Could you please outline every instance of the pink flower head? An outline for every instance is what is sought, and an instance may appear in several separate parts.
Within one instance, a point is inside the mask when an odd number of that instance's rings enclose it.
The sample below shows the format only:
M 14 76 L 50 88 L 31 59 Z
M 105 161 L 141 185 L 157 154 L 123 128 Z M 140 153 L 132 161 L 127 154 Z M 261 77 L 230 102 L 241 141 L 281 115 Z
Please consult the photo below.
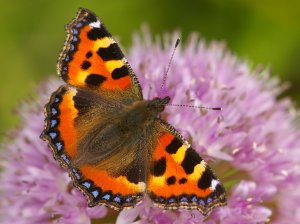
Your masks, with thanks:
M 269 77 L 269 71 L 260 69 L 251 70 L 248 64 L 228 52 L 222 44 L 213 42 L 207 45 L 195 35 L 191 35 L 190 39 L 178 49 L 167 78 L 165 88 L 161 91 L 162 78 L 178 35 L 166 35 L 163 46 L 160 40 L 153 42 L 146 30 L 144 36 L 136 36 L 127 58 L 142 84 L 144 97 L 149 99 L 163 95 L 170 95 L 173 104 L 222 107 L 224 111 L 207 111 L 202 109 L 170 106 L 165 109 L 166 120 L 176 127 L 201 155 L 207 158 L 210 164 L 227 189 L 228 197 L 228 206 L 215 208 L 207 217 L 203 217 L 198 211 L 181 209 L 177 211 L 168 211 L 155 207 L 147 196 L 142 203 L 131 209 L 122 211 L 117 218 L 117 224 L 129 223 L 261 223 L 270 221 L 280 223 L 300 223 L 299 204 L 300 195 L 297 190 L 300 178 L 299 166 L 300 162 L 300 131 L 293 125 L 298 113 L 288 99 L 277 99 L 282 90 L 278 80 Z M 50 150 L 39 137 L 44 125 L 43 108 L 48 96 L 61 84 L 57 81 L 50 81 L 38 89 L 39 99 L 34 103 L 25 103 L 18 109 L 23 123 L 19 128 L 10 133 L 10 138 L 2 145 L 1 158 L 2 170 L 0 180 L 1 185 L 0 222 L 8 223 L 90 223 L 93 218 L 100 218 L 106 216 L 106 208 L 100 206 L 90 209 L 81 193 L 74 189 L 67 174 L 52 157 Z

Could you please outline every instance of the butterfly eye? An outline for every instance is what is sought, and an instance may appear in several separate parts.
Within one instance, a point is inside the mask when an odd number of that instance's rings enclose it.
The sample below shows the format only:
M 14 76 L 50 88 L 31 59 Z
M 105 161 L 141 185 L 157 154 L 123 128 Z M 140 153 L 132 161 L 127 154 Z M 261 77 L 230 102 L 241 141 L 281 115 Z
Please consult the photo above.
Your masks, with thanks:
M 169 103 L 170 99 L 170 98 L 171 97 L 167 96 L 163 98 L 162 101 L 165 105 L 166 104 Z

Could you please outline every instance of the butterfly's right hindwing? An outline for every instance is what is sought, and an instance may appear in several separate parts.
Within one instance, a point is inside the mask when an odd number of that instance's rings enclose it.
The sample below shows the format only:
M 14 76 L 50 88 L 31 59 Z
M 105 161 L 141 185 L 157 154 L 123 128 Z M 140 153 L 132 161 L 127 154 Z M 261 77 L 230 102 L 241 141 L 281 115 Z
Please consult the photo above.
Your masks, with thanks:
M 153 151 L 148 173 L 147 186 L 147 192 L 156 205 L 165 209 L 176 209 L 181 208 L 194 209 L 198 209 L 201 213 L 205 215 L 216 206 L 221 206 L 226 204 L 226 195 L 225 190 L 222 184 L 214 174 L 207 164 L 199 155 L 182 137 L 173 127 L 162 120 L 158 120 L 157 125 L 159 130 L 158 141 Z

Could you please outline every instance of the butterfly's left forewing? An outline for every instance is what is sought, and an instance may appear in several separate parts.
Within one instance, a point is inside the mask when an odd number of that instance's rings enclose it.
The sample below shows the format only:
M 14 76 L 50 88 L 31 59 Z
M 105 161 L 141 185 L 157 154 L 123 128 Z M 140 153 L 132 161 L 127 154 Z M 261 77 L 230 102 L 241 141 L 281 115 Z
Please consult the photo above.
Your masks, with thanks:
M 58 60 L 57 67 L 58 73 L 65 82 L 77 87 L 88 89 L 92 91 L 102 91 L 113 94 L 114 90 L 123 91 L 129 91 L 138 96 L 139 99 L 142 99 L 142 93 L 140 85 L 127 60 L 118 45 L 101 20 L 93 13 L 86 9 L 80 8 L 76 17 L 66 26 L 67 38 L 63 49 Z
M 198 209 L 202 214 L 206 215 L 214 207 L 226 204 L 226 199 L 225 190 L 222 184 L 214 174 L 208 165 L 171 125 L 162 120 L 158 120 L 157 124 L 159 132 L 157 143 L 152 152 L 151 162 L 148 170 L 147 189 L 147 193 L 157 206 L 167 209 L 176 209 L 181 208 L 194 209 Z

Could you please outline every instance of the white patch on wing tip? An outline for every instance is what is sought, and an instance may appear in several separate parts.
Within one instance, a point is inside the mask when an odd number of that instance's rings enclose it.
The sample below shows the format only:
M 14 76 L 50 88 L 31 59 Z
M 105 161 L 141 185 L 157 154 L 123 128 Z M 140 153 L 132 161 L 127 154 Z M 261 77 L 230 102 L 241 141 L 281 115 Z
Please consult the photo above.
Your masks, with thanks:
M 211 187 L 213 191 L 214 191 L 216 187 L 219 183 L 219 181 L 214 179 L 213 179 L 211 183 Z
M 96 28 L 100 28 L 100 24 L 101 24 L 99 20 L 95 21 L 97 22 L 93 22 L 89 24 L 91 27 Z

